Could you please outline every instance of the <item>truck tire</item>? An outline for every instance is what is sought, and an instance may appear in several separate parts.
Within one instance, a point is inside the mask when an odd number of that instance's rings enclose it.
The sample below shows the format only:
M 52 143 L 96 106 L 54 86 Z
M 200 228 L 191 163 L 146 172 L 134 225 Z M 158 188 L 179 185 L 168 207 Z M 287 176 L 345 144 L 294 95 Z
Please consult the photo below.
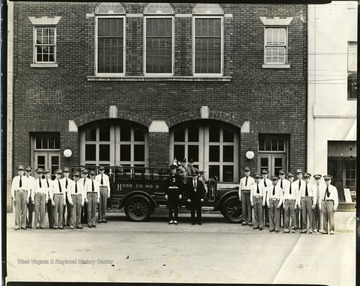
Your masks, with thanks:
M 228 198 L 223 202 L 221 212 L 225 218 L 227 220 L 232 223 L 238 223 L 242 221 L 242 210 L 241 201 L 239 201 L 239 198 L 234 196 L 235 197 L 230 197 Z
M 136 195 L 131 197 L 126 201 L 125 206 L 125 213 L 128 218 L 133 221 L 139 222 L 144 221 L 149 218 L 153 211 L 153 210 L 152 206 L 150 202 L 145 196 L 140 195 Z

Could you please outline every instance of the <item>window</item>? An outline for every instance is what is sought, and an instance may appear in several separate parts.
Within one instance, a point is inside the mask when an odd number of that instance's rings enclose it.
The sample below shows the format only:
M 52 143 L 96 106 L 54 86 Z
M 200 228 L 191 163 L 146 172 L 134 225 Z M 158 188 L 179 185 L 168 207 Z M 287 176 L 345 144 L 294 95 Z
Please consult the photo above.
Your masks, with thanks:
M 167 14 L 175 14 L 170 4 L 162 3 L 157 4 L 155 3 L 150 3 L 145 9 L 144 14 L 149 16 L 144 17 L 144 32 L 145 36 L 144 59 L 145 59 L 144 66 L 145 75 L 153 74 L 158 75 L 160 74 L 173 75 L 174 50 L 174 16 L 164 16 Z
M 348 81 L 347 79 L 348 85 L 348 99 L 356 99 L 357 97 L 357 42 L 348 42 L 348 53 L 347 51 L 348 59 L 348 69 L 347 67 L 348 73 Z
M 45 134 L 43 135 L 38 135 L 34 136 L 35 143 L 34 145 L 34 149 L 37 150 L 55 150 L 60 149 L 60 136 L 57 134 Z
M 96 75 L 125 75 L 125 15 L 125 11 L 119 3 L 101 3 L 96 10 L 96 51 L 95 53 L 97 66 Z
M 222 75 L 223 63 L 223 9 L 217 4 L 197 4 L 194 9 L 193 26 L 194 27 L 193 34 L 193 71 L 194 75 Z
M 35 63 L 55 63 L 56 61 L 56 28 L 54 27 L 35 27 L 35 33 L 36 37 L 35 46 Z
M 285 64 L 287 61 L 287 28 L 279 27 L 265 27 L 265 64 Z

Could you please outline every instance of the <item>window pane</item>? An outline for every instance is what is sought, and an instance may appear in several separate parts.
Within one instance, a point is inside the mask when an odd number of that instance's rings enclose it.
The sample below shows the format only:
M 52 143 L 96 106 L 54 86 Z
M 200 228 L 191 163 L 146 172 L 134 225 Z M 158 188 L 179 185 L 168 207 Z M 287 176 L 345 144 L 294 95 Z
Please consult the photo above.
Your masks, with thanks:
M 99 129 L 100 137 L 100 141 L 110 141 L 110 126 L 101 126 Z
M 49 146 L 49 149 L 54 149 L 54 137 L 49 137 L 48 140 L 49 144 L 48 148 Z
M 36 137 L 36 149 L 42 149 L 42 138 L 40 137 Z
M 223 142 L 233 142 L 234 140 L 234 133 L 225 129 L 223 129 Z
M 174 145 L 174 158 L 176 158 L 178 160 L 182 160 L 185 156 L 185 146 L 183 145 Z
M 188 148 L 188 156 L 187 158 L 188 160 L 193 159 L 194 161 L 198 161 L 199 159 L 199 146 L 189 145 Z
M 212 162 L 219 162 L 220 160 L 220 147 L 218 146 L 209 146 L 209 161 Z
M 209 165 L 209 178 L 212 178 L 216 176 L 219 180 L 220 175 L 219 168 L 219 166 L 211 165 Z
M 266 149 L 264 148 L 265 142 L 263 138 L 259 138 L 259 151 L 263 151 Z
M 284 141 L 286 140 L 282 139 L 278 139 L 278 151 L 285 151 L 285 143 Z
M 55 136 L 55 149 L 60 149 L 60 140 L 59 136 Z
M 134 141 L 143 141 L 141 142 L 145 141 L 145 133 L 139 128 L 134 128 Z
M 89 161 L 93 161 L 96 160 L 96 145 L 94 144 L 86 144 L 85 147 L 85 160 Z
M 277 147 L 278 140 L 276 139 L 272 139 L 272 144 L 271 142 L 272 145 L 271 150 L 273 151 L 277 151 L 278 149 L 278 145 Z
M 223 166 L 223 182 L 233 182 L 234 180 L 234 167 L 232 166 Z
M 209 141 L 212 142 L 220 142 L 220 129 L 218 127 L 214 126 L 210 126 L 209 129 Z
M 174 141 L 177 142 L 184 142 L 185 140 L 185 129 L 181 129 L 174 132 Z
M 134 161 L 145 161 L 145 145 L 134 145 Z
M 87 129 L 85 132 L 85 140 L 88 141 L 96 141 L 96 129 L 94 128 L 90 128 L 92 129 Z
M 271 151 L 271 139 L 265 139 L 265 150 L 267 151 Z
M 123 141 L 131 141 L 131 128 L 127 126 L 121 126 L 120 133 L 120 140 Z
M 268 169 L 269 164 L 268 163 L 268 158 L 260 158 L 260 168 L 263 169 Z
M 131 145 L 120 145 L 120 161 L 130 161 L 131 159 Z
M 45 165 L 45 156 L 39 156 L 37 157 L 38 161 L 38 165 Z
M 223 146 L 223 161 L 226 162 L 233 162 L 234 160 L 234 147 L 232 146 Z
M 199 140 L 199 127 L 195 126 L 191 127 L 189 127 L 188 130 L 188 142 L 198 142 Z
M 98 147 L 100 148 L 99 153 L 99 160 L 102 161 L 109 161 L 110 159 L 110 145 L 106 144 L 107 145 L 103 144 L 102 144 Z

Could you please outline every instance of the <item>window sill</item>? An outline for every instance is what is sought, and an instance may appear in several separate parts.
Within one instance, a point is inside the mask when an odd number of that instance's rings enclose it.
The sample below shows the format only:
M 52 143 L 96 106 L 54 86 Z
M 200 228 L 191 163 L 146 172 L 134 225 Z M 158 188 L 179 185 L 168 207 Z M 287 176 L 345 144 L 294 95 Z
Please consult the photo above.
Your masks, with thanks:
M 112 76 L 114 77 L 106 76 L 107 77 L 101 76 L 103 77 L 97 76 L 87 76 L 87 81 L 209 81 L 226 82 L 231 81 L 232 78 L 230 76 L 214 77 L 208 77 L 180 76 L 160 76 L 154 77 L 156 76 L 122 76 L 124 77 L 118 76 L 119 77 Z
M 263 63 L 262 68 L 279 69 L 288 69 L 290 68 L 290 64 L 264 64 Z
M 58 67 L 58 64 L 56 63 L 35 63 L 31 64 L 31 67 L 40 68 L 54 68 Z

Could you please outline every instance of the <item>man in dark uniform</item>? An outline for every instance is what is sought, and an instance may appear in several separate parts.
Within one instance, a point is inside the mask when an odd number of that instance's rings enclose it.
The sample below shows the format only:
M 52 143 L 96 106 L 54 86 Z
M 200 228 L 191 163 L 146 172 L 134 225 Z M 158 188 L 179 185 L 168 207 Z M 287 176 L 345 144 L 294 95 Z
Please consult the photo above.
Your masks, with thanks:
M 169 220 L 170 218 L 169 224 L 173 224 L 177 225 L 178 224 L 177 219 L 178 221 L 178 211 L 179 201 L 182 197 L 181 193 L 179 193 L 180 178 L 176 171 L 176 165 L 171 165 L 170 168 L 169 184 L 168 188 L 167 193 L 164 197 L 168 200 L 169 216 Z
M 198 172 L 197 172 L 192 175 L 192 178 L 188 180 L 187 185 L 188 193 L 189 197 L 188 202 L 190 202 L 191 212 L 191 217 L 192 225 L 195 225 L 195 210 L 197 213 L 197 222 L 200 226 L 202 224 L 201 209 L 201 203 L 204 202 L 204 199 L 206 192 L 204 185 L 201 180 L 199 180 L 198 176 Z

